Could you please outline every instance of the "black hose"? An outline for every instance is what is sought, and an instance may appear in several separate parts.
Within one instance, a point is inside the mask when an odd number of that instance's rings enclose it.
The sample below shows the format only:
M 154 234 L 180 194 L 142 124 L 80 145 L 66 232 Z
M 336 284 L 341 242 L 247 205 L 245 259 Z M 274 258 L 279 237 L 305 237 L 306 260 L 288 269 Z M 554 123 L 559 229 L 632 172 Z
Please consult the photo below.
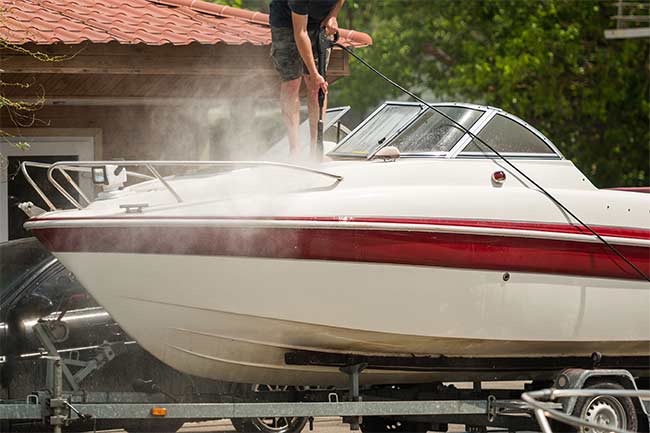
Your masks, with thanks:
M 441 115 L 453 123 L 471 137 L 482 144 L 513 169 L 536 187 L 554 203 L 573 218 L 606 246 L 611 251 L 625 262 L 645 280 L 650 283 L 650 277 L 643 272 L 618 250 L 578 217 L 550 193 L 521 170 L 495 149 L 483 140 L 461 124 L 440 110 L 426 102 L 421 98 L 392 80 L 357 55 L 350 49 L 339 43 L 333 43 L 333 45 L 342 49 L 361 63 L 381 78 L 393 86 L 422 104 L 431 110 Z

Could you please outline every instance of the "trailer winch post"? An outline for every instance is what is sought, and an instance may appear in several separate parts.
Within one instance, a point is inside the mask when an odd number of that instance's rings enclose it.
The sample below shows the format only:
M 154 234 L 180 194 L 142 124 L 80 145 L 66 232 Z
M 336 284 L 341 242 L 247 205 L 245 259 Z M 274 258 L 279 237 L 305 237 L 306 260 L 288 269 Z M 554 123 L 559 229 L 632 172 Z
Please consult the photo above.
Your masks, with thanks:
M 50 414 L 49 423 L 53 428 L 53 433 L 62 433 L 62 426 L 64 425 L 68 418 L 65 413 L 67 408 L 66 401 L 63 395 L 63 363 L 60 357 L 56 357 L 52 360 L 53 372 L 52 395 L 49 401 Z

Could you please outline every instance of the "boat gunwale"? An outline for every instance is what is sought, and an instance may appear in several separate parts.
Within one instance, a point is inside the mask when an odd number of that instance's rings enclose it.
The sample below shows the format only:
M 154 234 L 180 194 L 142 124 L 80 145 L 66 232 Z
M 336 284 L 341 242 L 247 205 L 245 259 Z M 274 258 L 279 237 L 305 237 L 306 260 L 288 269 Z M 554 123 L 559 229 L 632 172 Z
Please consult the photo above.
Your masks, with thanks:
M 354 229 L 420 232 L 434 232 L 484 235 L 489 236 L 522 237 L 595 243 L 601 242 L 597 237 L 581 229 L 581 226 L 572 224 L 518 221 L 461 219 L 400 218 L 360 217 L 297 217 L 293 216 L 265 217 L 232 217 L 216 216 L 212 217 L 160 216 L 110 216 L 106 217 L 49 217 L 32 219 L 24 225 L 29 229 L 92 227 L 103 228 L 144 225 L 149 226 L 184 226 L 191 222 L 198 227 L 213 226 L 252 228 L 329 229 L 339 230 Z M 650 247 L 650 229 L 589 225 L 601 236 L 609 242 L 619 245 Z

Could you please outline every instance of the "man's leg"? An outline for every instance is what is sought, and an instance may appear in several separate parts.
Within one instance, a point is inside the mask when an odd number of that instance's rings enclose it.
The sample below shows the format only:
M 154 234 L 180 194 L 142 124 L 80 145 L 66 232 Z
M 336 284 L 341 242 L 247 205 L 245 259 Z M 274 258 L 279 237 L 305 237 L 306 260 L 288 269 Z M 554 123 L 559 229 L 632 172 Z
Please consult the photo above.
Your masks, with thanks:
M 299 101 L 299 94 L 301 82 L 301 78 L 297 79 L 283 82 L 282 81 L 280 91 L 281 109 L 285 125 L 287 129 L 290 149 L 290 155 L 294 157 L 300 155 L 301 148 L 298 131 L 300 114 L 299 113 L 300 106 Z
M 292 157 L 300 156 L 301 150 L 301 145 L 298 132 L 300 116 L 300 107 L 299 94 L 302 77 L 303 64 L 295 42 L 293 31 L 291 28 L 279 28 L 271 27 L 272 39 L 272 44 L 271 55 L 274 65 L 280 76 L 281 81 L 280 94 L 280 104 L 284 122 L 287 130 L 290 147 L 289 151 Z
M 317 132 L 319 115 L 318 92 L 312 88 L 311 81 L 308 75 L 304 75 L 304 79 L 308 89 L 307 102 L 309 115 L 310 133 L 310 149 L 312 153 L 315 151 L 317 142 Z M 325 96 L 322 114 L 324 121 L 325 119 L 325 114 L 327 107 L 327 93 Z

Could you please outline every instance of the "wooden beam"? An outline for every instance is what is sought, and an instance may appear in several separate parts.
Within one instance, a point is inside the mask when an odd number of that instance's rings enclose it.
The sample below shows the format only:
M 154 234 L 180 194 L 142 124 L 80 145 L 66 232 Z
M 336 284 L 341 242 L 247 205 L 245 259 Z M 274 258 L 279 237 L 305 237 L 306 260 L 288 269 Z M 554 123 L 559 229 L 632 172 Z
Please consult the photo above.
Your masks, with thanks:
M 225 61 L 207 58 L 198 58 L 190 60 L 176 57 L 167 58 L 147 56 L 129 57 L 111 57 L 88 55 L 79 55 L 72 58 L 58 62 L 41 62 L 29 56 L 0 56 L 3 72 L 14 73 L 28 73 L 41 74 L 46 73 L 69 74 L 122 74 L 133 75 L 137 74 L 152 75 L 184 75 L 197 76 L 202 75 L 215 76 L 238 76 L 253 71 L 259 75 L 271 75 L 275 72 L 267 57 L 248 57 L 230 58 Z
M 236 46 L 203 46 L 199 45 L 177 46 L 144 46 L 101 44 L 83 44 L 76 46 L 26 46 L 26 48 L 39 51 L 51 56 L 63 56 L 63 61 L 40 61 L 31 56 L 25 55 L 8 50 L 0 50 L 0 67 L 5 73 L 62 74 L 81 74 L 174 75 L 197 76 L 201 75 L 216 76 L 237 76 L 253 73 L 263 77 L 277 74 L 270 59 L 268 47 L 248 45 Z M 349 74 L 346 54 L 340 50 L 335 50 L 331 57 L 329 74 L 337 77 Z
M 644 27 L 642 28 L 635 28 L 615 29 L 605 30 L 605 39 L 618 39 L 641 38 L 646 38 L 650 37 L 650 27 Z
M 90 74 L 37 74 L 33 75 L 14 73 L 2 75 L 5 82 L 28 83 L 32 86 L 28 88 L 9 86 L 3 92 L 4 96 L 17 100 L 29 102 L 39 101 L 43 98 L 46 105 L 176 105 L 184 101 L 223 100 L 245 97 L 277 97 L 280 86 L 279 76 L 275 74 L 264 77 L 247 75 L 238 77 L 197 76 Z M 339 78 L 328 74 L 328 80 L 331 84 Z
M 230 102 L 232 98 L 225 97 L 221 98 L 204 98 L 182 97 L 103 97 L 58 96 L 54 97 L 45 97 L 44 106 L 142 106 L 171 106 L 190 105 L 200 103 L 208 105 Z M 38 101 L 33 98 L 21 98 L 20 102 L 35 103 Z

